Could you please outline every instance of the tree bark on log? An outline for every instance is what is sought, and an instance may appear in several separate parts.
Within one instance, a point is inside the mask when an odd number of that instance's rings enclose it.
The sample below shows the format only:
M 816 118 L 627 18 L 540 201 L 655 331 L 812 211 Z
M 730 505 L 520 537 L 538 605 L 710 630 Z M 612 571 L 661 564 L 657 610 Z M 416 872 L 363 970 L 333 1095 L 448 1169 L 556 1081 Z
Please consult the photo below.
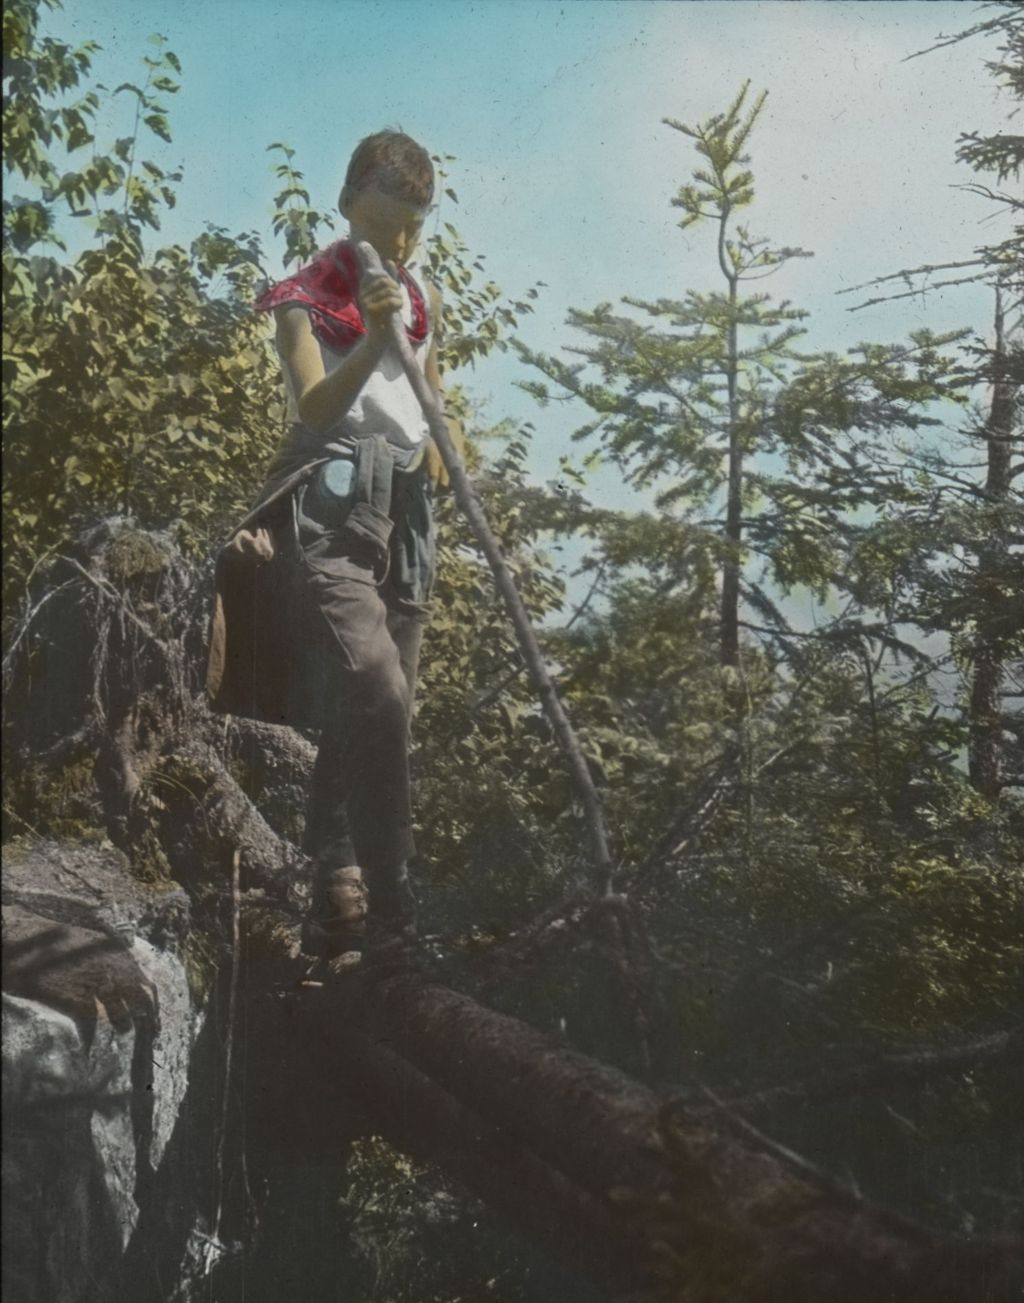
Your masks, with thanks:
M 570 1262 L 631 1293 L 682 1303 L 960 1303 L 968 1297 L 1010 1303 L 1021 1283 L 1020 1264 L 1012 1245 L 941 1242 L 919 1226 L 876 1209 L 732 1130 L 728 1117 L 697 1120 L 632 1080 L 515 1020 L 413 974 L 374 979 L 372 973 L 332 988 L 295 995 L 295 1026 L 305 1044 L 315 1044 L 339 1073 L 339 1090 L 357 1096 L 379 1130 L 402 1147 L 435 1159 L 537 1238 L 558 1243 Z

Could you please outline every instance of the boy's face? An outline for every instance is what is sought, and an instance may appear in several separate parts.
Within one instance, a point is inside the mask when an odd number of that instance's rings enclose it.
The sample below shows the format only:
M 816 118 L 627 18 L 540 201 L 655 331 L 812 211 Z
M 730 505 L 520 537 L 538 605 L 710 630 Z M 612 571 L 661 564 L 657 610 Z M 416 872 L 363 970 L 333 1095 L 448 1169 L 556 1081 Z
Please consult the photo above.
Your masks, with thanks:
M 381 258 L 403 264 L 410 259 L 418 243 L 428 209 L 382 191 L 375 181 L 354 193 L 343 191 L 340 209 L 349 222 L 352 242 L 365 241 L 371 244 Z

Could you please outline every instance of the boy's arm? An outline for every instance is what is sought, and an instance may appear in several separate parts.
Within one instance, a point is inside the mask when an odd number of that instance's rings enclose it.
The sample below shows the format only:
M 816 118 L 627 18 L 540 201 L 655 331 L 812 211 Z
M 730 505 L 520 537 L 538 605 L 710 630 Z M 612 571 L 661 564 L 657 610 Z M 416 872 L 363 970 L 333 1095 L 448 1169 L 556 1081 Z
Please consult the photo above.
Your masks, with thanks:
M 299 419 L 313 429 L 328 429 L 346 412 L 377 365 L 388 343 L 389 323 L 393 312 L 402 306 L 401 288 L 386 274 L 365 276 L 360 289 L 359 302 L 367 333 L 330 375 L 326 375 L 319 346 L 312 330 L 308 310 L 295 304 L 284 304 L 275 309 L 277 348 L 297 402 Z
M 440 406 L 444 411 L 444 393 L 441 384 L 439 361 L 439 337 L 443 332 L 443 304 L 439 290 L 431 281 L 427 285 L 431 303 L 431 314 L 434 325 L 434 332 L 424 370 L 425 378 L 438 399 Z M 444 490 L 450 487 L 449 477 L 435 445 L 431 440 L 426 453 L 428 472 L 437 490 Z M 461 458 L 465 456 L 465 437 L 462 425 L 458 418 L 444 413 L 449 436 Z

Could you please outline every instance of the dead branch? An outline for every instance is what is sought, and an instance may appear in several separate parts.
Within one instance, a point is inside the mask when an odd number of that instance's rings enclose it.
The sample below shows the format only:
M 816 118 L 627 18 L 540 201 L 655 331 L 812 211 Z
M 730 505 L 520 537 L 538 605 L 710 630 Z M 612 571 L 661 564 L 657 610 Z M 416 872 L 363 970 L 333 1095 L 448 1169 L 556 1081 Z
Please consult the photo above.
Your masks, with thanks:
M 602 804 L 573 726 L 567 716 L 517 587 L 462 459 L 450 437 L 445 416 L 412 353 L 399 312 L 395 312 L 392 323 L 392 346 L 397 349 L 408 379 L 422 407 L 432 437 L 445 465 L 455 497 L 490 565 L 497 586 L 507 606 L 520 647 L 542 704 L 564 755 L 583 810 L 590 842 L 594 888 L 600 896 L 610 893 L 613 866 Z M 365 269 L 379 273 L 384 270 L 376 251 L 365 241 L 356 247 Z

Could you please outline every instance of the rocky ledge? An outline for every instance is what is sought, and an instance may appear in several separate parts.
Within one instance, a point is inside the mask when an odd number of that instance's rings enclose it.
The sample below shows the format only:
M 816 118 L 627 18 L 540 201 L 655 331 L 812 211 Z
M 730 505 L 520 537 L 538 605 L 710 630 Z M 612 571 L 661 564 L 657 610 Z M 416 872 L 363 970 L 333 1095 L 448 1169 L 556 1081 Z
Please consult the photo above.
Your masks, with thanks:
M 198 1225 L 181 1134 L 203 1015 L 190 989 L 185 956 L 189 919 L 188 900 L 180 889 L 151 888 L 133 879 L 121 854 L 108 845 L 84 846 L 45 841 L 8 849 L 3 882 L 3 1113 L 4 1281 L 17 1303 L 76 1303 L 125 1299 L 129 1280 L 138 1277 L 146 1241 L 155 1237 L 185 1254 Z M 167 1236 L 168 1217 L 178 1223 L 177 1234 Z M 146 1222 L 163 1223 L 147 1235 Z

